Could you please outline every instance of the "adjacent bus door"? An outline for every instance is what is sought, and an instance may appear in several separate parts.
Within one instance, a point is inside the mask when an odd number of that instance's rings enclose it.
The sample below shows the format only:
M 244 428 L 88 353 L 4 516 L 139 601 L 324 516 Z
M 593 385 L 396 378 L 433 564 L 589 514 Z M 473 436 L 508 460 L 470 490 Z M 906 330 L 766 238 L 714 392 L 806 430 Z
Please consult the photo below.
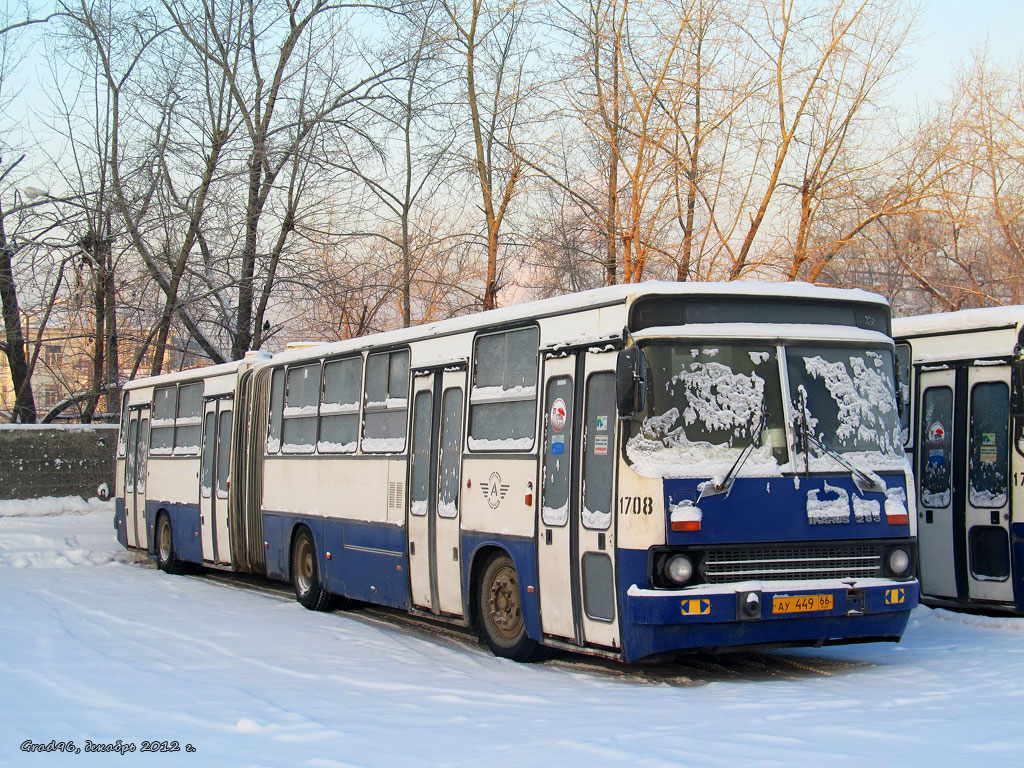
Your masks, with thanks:
M 200 521 L 203 561 L 230 564 L 230 543 L 228 529 L 230 520 L 229 497 L 231 442 L 233 419 L 233 401 L 230 397 L 205 400 L 202 452 L 201 459 Z
M 144 549 L 148 548 L 148 539 L 145 514 L 149 440 L 149 406 L 139 408 L 132 408 L 129 414 L 124 495 L 126 514 L 126 527 L 127 543 L 129 547 Z
M 538 569 L 543 634 L 581 645 L 618 647 L 618 622 L 615 594 L 614 528 L 613 503 L 617 420 L 615 416 L 614 353 L 594 354 L 576 353 L 546 360 L 544 378 L 544 405 L 540 500 L 538 507 Z
M 919 541 L 922 585 L 928 595 L 966 600 L 1013 601 L 1010 559 L 1009 457 L 1010 453 L 1009 366 L 994 365 L 921 372 L 918 448 L 919 507 Z
M 409 504 L 407 510 L 407 524 L 411 594 L 414 607 L 437 614 L 462 616 L 461 549 L 459 495 L 461 481 L 462 429 L 465 377 L 465 370 L 448 371 L 432 370 L 416 375 L 413 382 L 413 429 L 410 456 Z

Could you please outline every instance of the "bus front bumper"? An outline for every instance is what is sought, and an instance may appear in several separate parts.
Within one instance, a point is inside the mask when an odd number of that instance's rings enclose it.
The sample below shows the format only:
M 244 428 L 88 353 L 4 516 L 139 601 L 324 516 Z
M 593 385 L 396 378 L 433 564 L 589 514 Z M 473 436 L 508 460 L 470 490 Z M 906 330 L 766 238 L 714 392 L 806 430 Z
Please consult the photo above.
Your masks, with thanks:
M 920 586 L 917 579 L 897 582 L 886 578 L 781 582 L 752 581 L 725 585 L 704 585 L 676 590 L 630 588 L 626 596 L 625 612 L 624 655 L 629 660 L 669 651 L 764 645 L 819 645 L 825 643 L 856 642 L 871 639 L 899 640 L 906 626 L 911 609 L 918 604 Z

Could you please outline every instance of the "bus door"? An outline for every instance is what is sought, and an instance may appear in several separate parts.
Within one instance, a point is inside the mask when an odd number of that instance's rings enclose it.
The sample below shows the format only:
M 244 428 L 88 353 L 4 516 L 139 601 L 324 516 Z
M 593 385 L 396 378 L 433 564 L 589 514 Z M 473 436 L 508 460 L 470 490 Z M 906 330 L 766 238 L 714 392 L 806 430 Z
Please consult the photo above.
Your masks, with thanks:
M 437 369 L 418 373 L 413 380 L 413 416 L 407 525 L 411 595 L 414 607 L 434 613 L 458 616 L 463 615 L 461 570 L 461 548 L 459 494 L 461 482 L 462 419 L 466 373 L 464 369 L 444 371 Z
M 1009 457 L 1009 366 L 996 365 L 921 372 L 920 381 L 920 410 L 918 444 L 919 512 L 918 529 L 922 586 L 926 595 L 971 600 L 1013 601 L 1013 591 L 1010 568 L 1008 461 Z
M 614 532 L 612 511 L 616 449 L 616 426 L 614 388 L 615 353 L 587 354 L 580 352 L 545 361 L 543 436 L 540 499 L 538 507 L 538 565 L 542 627 L 544 634 L 581 645 L 618 646 L 618 632 L 614 580 Z
M 146 491 L 149 433 L 149 406 L 141 408 L 132 408 L 129 415 L 125 477 L 124 499 L 125 501 L 127 546 L 144 550 L 148 545 L 145 511 L 146 505 Z
M 203 433 L 200 494 L 200 523 L 203 557 L 203 561 L 230 564 L 230 548 L 228 531 L 230 510 L 228 497 L 230 475 L 231 441 L 233 418 L 233 400 L 229 398 L 208 399 L 204 402 Z

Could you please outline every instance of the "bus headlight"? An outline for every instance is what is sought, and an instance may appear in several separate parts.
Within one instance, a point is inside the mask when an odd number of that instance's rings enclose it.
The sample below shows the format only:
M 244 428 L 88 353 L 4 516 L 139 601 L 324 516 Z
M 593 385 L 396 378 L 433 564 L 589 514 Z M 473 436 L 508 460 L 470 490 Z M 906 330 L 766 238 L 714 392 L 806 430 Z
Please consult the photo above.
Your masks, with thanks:
M 897 547 L 889 551 L 887 559 L 887 564 L 890 571 L 894 576 L 903 576 L 908 573 L 911 563 L 911 558 L 909 553 L 905 548 Z
M 677 554 L 670 557 L 665 561 L 664 572 L 667 579 L 672 582 L 679 585 L 685 584 L 693 575 L 694 570 L 692 562 L 689 557 L 681 554 Z

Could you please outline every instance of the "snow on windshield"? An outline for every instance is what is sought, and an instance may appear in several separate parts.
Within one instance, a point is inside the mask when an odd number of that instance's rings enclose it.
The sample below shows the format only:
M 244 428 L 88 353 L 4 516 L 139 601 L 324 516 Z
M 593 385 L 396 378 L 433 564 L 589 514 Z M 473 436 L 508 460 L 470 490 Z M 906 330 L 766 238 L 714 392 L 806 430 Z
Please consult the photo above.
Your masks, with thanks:
M 794 411 L 799 413 L 801 396 L 805 401 L 806 427 L 827 447 L 841 453 L 869 454 L 875 459 L 897 459 L 903 463 L 902 438 L 893 384 L 892 355 L 878 351 L 813 347 L 787 349 L 788 368 Z
M 646 348 L 650 378 L 649 415 L 640 423 L 634 423 L 626 448 L 627 457 L 637 472 L 648 477 L 710 477 L 726 472 L 749 442 L 760 422 L 763 406 L 768 410 L 767 424 L 762 437 L 744 466 L 743 474 L 749 476 L 778 476 L 786 456 L 779 377 L 774 348 L 752 349 L 746 345 L 720 345 L 715 347 L 684 349 L 667 345 L 653 345 Z

